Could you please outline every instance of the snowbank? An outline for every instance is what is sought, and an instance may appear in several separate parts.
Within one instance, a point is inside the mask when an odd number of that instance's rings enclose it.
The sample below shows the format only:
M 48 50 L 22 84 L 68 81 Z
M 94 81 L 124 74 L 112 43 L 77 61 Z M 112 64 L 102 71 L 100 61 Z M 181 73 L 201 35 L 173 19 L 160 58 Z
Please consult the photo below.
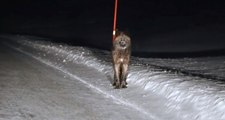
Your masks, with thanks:
M 58 68 L 67 71 L 67 73 L 73 74 L 73 64 L 83 64 L 89 67 L 91 67 L 108 76 L 108 80 L 87 81 L 91 86 L 108 95 L 115 96 L 119 102 L 132 106 L 147 115 L 150 115 L 151 119 L 174 120 L 225 120 L 225 83 L 211 81 L 207 79 L 180 74 L 176 74 L 154 68 L 150 65 L 141 63 L 142 58 L 133 58 L 128 77 L 128 83 L 129 85 L 127 89 L 118 90 L 114 90 L 110 84 L 112 81 L 112 71 L 110 53 L 107 51 L 82 47 L 71 46 L 63 44 L 59 44 L 43 41 L 43 38 L 28 36 L 4 36 L 4 38 L 10 39 L 11 41 L 4 42 L 8 45 L 22 52 L 26 53 Z M 152 59 L 151 62 L 155 62 Z

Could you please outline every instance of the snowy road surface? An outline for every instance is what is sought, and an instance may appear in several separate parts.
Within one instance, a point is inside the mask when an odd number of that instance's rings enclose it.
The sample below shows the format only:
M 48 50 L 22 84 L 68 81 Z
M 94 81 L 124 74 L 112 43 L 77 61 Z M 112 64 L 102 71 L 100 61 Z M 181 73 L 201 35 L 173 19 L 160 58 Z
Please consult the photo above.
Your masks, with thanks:
M 204 58 L 172 60 L 132 58 L 132 63 L 128 77 L 128 89 L 115 90 L 111 85 L 112 79 L 112 72 L 110 60 L 110 52 L 81 47 L 75 47 L 66 45 L 47 42 L 43 41 L 44 38 L 33 37 L 29 36 L 7 36 L 1 36 L 0 58 L 0 120 L 118 120 L 211 120 L 225 120 L 225 85 L 223 81 L 225 69 L 224 68 L 224 57 L 210 58 Z M 163 67 L 170 68 L 179 68 L 177 73 L 168 71 Z M 206 75 L 214 76 L 212 79 Z M 195 67 L 197 63 L 200 67 Z M 188 72 L 192 74 L 183 74 Z M 207 73 L 207 75 L 203 74 L 202 72 Z M 195 76 L 191 75 L 195 72 Z
M 32 58 L 3 46 L 0 49 L 0 70 L 1 68 L 0 75 L 0 120 L 46 120 L 104 120 L 108 119 L 112 120 L 119 119 L 123 120 L 128 119 L 132 119 L 136 120 L 145 119 L 145 117 L 142 113 L 123 105 L 116 104 L 112 99 L 108 98 L 85 85 L 80 82 L 75 78 L 68 75 L 46 65 Z M 90 68 L 78 64 L 74 67 L 74 71 L 78 71 L 77 75 L 81 76 L 78 79 L 89 79 L 93 80 L 98 79 L 108 79 L 101 74 Z

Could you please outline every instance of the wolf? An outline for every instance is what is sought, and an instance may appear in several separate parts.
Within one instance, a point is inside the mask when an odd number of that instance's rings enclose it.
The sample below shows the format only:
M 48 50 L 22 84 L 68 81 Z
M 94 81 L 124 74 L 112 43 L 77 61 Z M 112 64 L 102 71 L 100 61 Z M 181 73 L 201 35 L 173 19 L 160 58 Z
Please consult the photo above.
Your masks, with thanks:
M 112 53 L 113 63 L 114 76 L 114 80 L 113 87 L 114 85 L 116 89 L 125 88 L 127 87 L 127 83 L 126 81 L 128 73 L 128 68 L 130 60 L 131 52 L 131 39 L 126 33 L 122 32 L 117 32 L 114 40 L 113 41 Z

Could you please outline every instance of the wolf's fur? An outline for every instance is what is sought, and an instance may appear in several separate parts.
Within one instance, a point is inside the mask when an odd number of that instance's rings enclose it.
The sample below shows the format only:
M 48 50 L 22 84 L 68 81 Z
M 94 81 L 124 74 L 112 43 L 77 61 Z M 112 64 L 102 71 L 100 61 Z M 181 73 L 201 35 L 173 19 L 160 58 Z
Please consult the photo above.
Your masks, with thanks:
M 113 86 L 114 84 L 115 88 L 126 88 L 127 83 L 126 81 L 128 73 L 128 67 L 130 59 L 131 51 L 131 38 L 126 34 L 122 32 L 118 32 L 118 34 L 116 36 L 114 41 L 113 42 L 112 56 L 113 60 L 114 76 L 114 81 Z

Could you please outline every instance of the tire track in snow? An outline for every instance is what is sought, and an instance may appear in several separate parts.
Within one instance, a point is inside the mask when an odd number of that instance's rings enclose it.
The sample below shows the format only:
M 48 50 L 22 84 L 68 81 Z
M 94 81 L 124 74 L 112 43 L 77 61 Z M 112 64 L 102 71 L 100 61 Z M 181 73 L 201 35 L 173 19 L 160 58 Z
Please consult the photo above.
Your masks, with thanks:
M 197 77 L 206 79 L 210 80 L 223 81 L 224 83 L 225 79 L 224 77 L 222 77 L 214 75 L 209 75 L 211 74 L 207 75 L 208 74 L 202 74 L 198 72 L 193 72 L 189 70 L 181 69 L 177 68 L 173 68 L 165 66 L 162 66 L 145 63 L 146 62 L 142 61 L 142 65 L 148 66 L 152 66 L 151 67 L 156 69 L 157 70 L 161 71 L 165 71 L 175 74 L 180 73 L 178 74 L 182 74 L 188 76 Z M 135 65 L 135 64 L 136 63 L 132 64 Z
M 211 79 L 219 81 L 225 81 L 225 78 L 224 77 L 220 77 L 215 75 L 208 75 L 195 72 L 192 72 L 188 70 L 184 70 L 177 68 L 173 68 L 164 66 L 150 65 L 151 66 L 155 68 L 156 68 L 168 71 L 174 73 L 180 73 L 188 76 L 197 77 L 208 79 Z

